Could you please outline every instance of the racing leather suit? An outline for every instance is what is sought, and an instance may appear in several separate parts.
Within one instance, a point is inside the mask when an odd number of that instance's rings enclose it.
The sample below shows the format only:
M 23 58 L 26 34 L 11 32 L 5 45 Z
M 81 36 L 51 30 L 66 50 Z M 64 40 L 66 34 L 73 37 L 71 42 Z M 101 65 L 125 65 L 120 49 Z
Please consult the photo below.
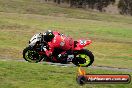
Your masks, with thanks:
M 52 42 L 48 42 L 49 48 L 49 50 L 45 49 L 43 50 L 45 51 L 47 56 L 53 55 L 52 54 L 55 48 L 56 48 L 64 50 L 62 51 L 73 50 L 74 46 L 74 40 L 71 38 L 59 33 L 60 32 L 53 31 L 53 34 L 56 36 L 50 41 Z

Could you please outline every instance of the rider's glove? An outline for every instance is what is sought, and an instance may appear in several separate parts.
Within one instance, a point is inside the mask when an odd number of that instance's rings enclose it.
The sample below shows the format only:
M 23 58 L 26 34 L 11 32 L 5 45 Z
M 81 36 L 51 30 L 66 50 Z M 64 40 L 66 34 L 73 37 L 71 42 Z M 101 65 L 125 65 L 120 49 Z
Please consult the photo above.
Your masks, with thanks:
M 43 50 L 46 51 L 47 51 L 46 47 L 44 45 Z

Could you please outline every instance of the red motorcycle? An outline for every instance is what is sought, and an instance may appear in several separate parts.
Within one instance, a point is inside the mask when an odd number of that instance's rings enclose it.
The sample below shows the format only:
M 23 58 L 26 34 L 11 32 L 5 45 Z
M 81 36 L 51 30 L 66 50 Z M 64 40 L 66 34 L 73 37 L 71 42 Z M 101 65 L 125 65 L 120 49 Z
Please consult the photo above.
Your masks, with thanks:
M 46 61 L 58 63 L 65 63 L 63 64 L 69 63 L 71 62 L 77 66 L 81 66 L 86 67 L 91 65 L 94 61 L 94 56 L 91 51 L 87 50 L 89 49 L 84 49 L 84 47 L 88 45 L 93 41 L 89 40 L 83 40 L 81 39 L 77 41 L 74 41 L 74 49 L 67 51 L 69 52 L 67 56 L 66 54 L 66 57 L 62 57 L 61 59 L 57 59 L 57 56 L 60 54 L 62 54 L 62 50 L 56 48 L 56 50 L 55 48 L 51 56 L 48 57 L 45 53 L 46 52 L 42 50 L 44 46 L 45 47 L 48 49 L 49 47 L 47 43 L 45 42 L 41 42 L 41 36 L 40 34 L 36 34 L 30 39 L 29 44 L 29 46 L 24 49 L 23 52 L 23 57 L 26 61 L 31 62 L 37 63 L 38 62 L 42 61 Z

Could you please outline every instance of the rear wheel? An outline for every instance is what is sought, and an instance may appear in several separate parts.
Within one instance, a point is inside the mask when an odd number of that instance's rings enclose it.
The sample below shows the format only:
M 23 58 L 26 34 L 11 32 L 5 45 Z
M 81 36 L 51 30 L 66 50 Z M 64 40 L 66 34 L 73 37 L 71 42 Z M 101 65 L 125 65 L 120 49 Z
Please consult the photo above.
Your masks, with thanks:
M 91 65 L 92 65 L 92 64 L 94 61 L 94 56 L 91 51 L 90 51 L 86 49 L 83 49 L 79 51 L 78 52 L 76 56 L 73 61 L 73 65 L 74 64 L 78 66 L 87 67 Z
M 37 52 L 30 47 L 26 47 L 23 51 L 23 57 L 26 61 L 34 63 L 40 62 L 42 59 L 38 52 Z

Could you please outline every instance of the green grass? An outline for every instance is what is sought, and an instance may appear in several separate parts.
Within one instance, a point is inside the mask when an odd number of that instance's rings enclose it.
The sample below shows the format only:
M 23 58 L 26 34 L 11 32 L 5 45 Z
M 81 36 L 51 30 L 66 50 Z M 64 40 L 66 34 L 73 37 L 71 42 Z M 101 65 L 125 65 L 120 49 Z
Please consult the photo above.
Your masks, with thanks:
M 0 82 L 0 87 L 3 88 L 38 88 L 82 88 L 83 87 L 81 86 L 76 83 L 77 70 L 79 69 L 76 67 L 68 67 L 52 66 L 44 64 L 35 64 L 31 63 L 15 62 L 9 61 L 3 62 L 5 61 L 0 61 Z M 117 88 L 131 88 L 132 84 L 131 83 L 129 84 L 96 84 L 88 84 L 84 85 L 83 88 L 102 88 L 103 85 L 103 88 L 108 88 L 112 87 Z M 99 73 L 102 74 L 131 74 L 128 72 L 118 72 L 114 71 L 100 70 L 95 70 L 88 68 L 83 68 L 88 72 L 86 73 L 95 74 Z
M 131 24 L 132 22 L 132 18 L 130 17 L 125 17 L 124 19 L 124 16 L 118 15 L 111 15 L 104 13 L 99 13 L 90 11 L 86 11 L 81 9 L 80 11 L 80 9 L 68 8 L 62 8 L 56 5 L 52 4 L 47 4 L 43 2 L 42 4 L 41 0 L 10 0 L 12 1 L 6 0 L 0 0 L 0 12 L 16 13 L 31 14 L 35 14 L 46 15 L 55 16 L 59 17 L 62 16 L 70 18 L 88 19 L 95 20 L 99 20 L 99 21 L 101 20 L 109 22 L 109 21 L 120 22 L 126 23 L 126 22 Z

